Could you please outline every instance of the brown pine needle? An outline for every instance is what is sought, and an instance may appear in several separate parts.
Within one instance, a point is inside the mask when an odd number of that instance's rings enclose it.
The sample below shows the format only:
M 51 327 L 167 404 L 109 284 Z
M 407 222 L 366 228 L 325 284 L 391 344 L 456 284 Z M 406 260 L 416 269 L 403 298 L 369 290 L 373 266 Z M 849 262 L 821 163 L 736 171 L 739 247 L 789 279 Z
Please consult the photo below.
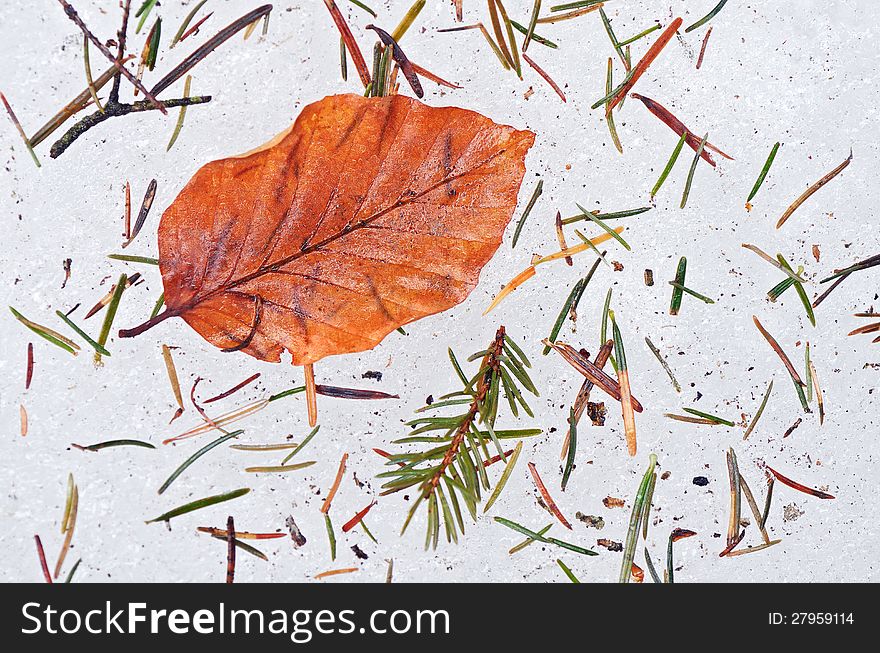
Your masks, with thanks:
M 410 62 L 414 72 L 421 76 L 442 86 L 453 89 L 460 89 L 464 87 L 448 81 L 436 75 L 430 71 L 412 62 Z
M 127 242 L 131 237 L 131 189 L 129 181 L 127 179 L 125 186 L 125 202 L 124 225 L 124 237 Z
M 800 195 L 786 210 L 777 222 L 776 227 L 778 230 L 801 205 L 815 193 L 838 175 L 849 165 L 853 157 L 852 150 L 848 157 L 839 165 L 816 182 Z
M 832 495 L 823 491 L 805 486 L 783 475 L 767 465 L 767 469 L 768 469 L 778 481 L 796 490 L 821 499 L 833 499 L 836 498 Z
M 34 368 L 34 353 L 33 342 L 28 342 L 27 353 L 26 375 L 25 384 L 25 390 L 29 389 L 32 383 Z
M 325 571 L 318 574 L 314 576 L 314 579 L 319 580 L 329 577 L 337 575 L 352 573 L 358 571 L 358 568 L 350 567 L 352 568 L 345 568 Z
M 269 403 L 269 399 L 261 399 L 250 403 L 241 408 L 235 409 L 218 417 L 213 420 L 213 424 L 206 424 L 202 422 L 197 426 L 186 431 L 177 436 L 163 440 L 162 444 L 168 444 L 193 437 L 240 420 L 265 408 Z
M 205 16 L 198 21 L 184 33 L 181 37 L 178 42 L 182 42 L 190 36 L 198 32 L 200 27 L 212 16 L 214 12 L 210 12 Z
M 631 97 L 639 100 L 645 105 L 647 109 L 671 129 L 680 137 L 684 134 L 687 134 L 685 138 L 689 147 L 696 152 L 698 150 L 701 140 L 665 107 L 649 97 L 632 92 Z M 729 160 L 733 160 L 733 158 L 722 151 L 711 143 L 706 142 L 700 157 L 715 168 L 716 163 L 707 150 L 710 150 Z
M 258 372 L 249 377 L 231 388 L 219 394 L 204 401 L 205 404 L 211 403 L 228 397 L 237 392 L 257 379 L 262 375 Z
M 735 551 L 729 551 L 726 553 L 726 557 L 733 557 L 747 554 L 763 550 L 775 545 L 781 542 L 781 539 L 777 539 L 762 544 Z
M 562 251 L 568 248 L 568 247 L 563 229 L 561 214 L 558 210 L 555 217 L 555 230 L 558 242 Z M 567 257 L 566 260 L 567 265 L 572 266 L 573 264 L 571 257 Z
M 544 338 L 541 342 L 555 350 L 566 362 L 588 379 L 597 387 L 617 401 L 621 401 L 621 390 L 618 382 L 583 356 L 572 347 L 561 341 L 552 342 Z M 631 395 L 631 403 L 635 412 L 643 412 L 643 407 L 635 397 Z
M 701 68 L 709 39 L 712 32 L 713 27 L 711 25 L 705 35 L 696 64 L 696 69 L 698 70 Z
M 317 423 L 318 414 L 317 405 L 317 392 L 314 374 L 314 368 L 313 364 L 308 364 L 304 366 L 306 394 L 309 426 L 314 427 Z
M 744 477 L 740 473 L 739 478 L 742 492 L 749 506 L 756 524 L 761 534 L 765 544 L 769 545 L 770 541 L 769 535 L 763 522 L 762 514 L 758 506 L 753 494 Z
M 877 322 L 857 328 L 847 334 L 848 336 L 859 335 L 880 331 L 880 322 Z
M 20 135 L 36 166 L 39 168 L 41 165 L 33 149 L 31 142 L 28 138 L 17 117 L 7 100 L 4 94 L 0 91 L 0 99 L 3 103 L 9 116 Z
M 178 411 L 172 421 L 185 411 L 178 375 L 172 356 L 170 346 L 162 344 L 162 353 L 165 364 L 168 377 L 178 407 Z
M 372 508 L 377 502 L 374 500 L 362 510 L 357 513 L 347 522 L 342 526 L 342 532 L 346 533 L 349 531 L 362 521 Z
M 79 495 L 77 485 L 73 483 L 69 496 L 69 509 L 63 522 L 65 536 L 56 564 L 54 571 L 54 578 L 57 580 L 71 544 L 77 520 Z
M 287 537 L 286 533 L 279 532 L 261 533 L 244 532 L 235 530 L 235 538 L 241 540 L 259 540 L 278 539 Z M 209 534 L 216 537 L 227 538 L 227 530 L 214 527 L 197 527 L 197 531 Z
M 349 454 L 344 452 L 334 481 L 330 489 L 326 498 L 321 507 L 320 512 L 324 514 L 328 513 L 331 506 L 331 503 L 340 485 L 346 469 L 346 464 Z
M 551 87 L 559 96 L 563 102 L 567 102 L 565 94 L 552 78 L 523 51 L 522 57 Z
M 820 386 L 814 363 L 811 359 L 809 366 L 810 368 L 810 377 L 817 400 L 819 413 L 820 426 L 824 424 L 825 413 L 823 392 Z
M 506 42 L 504 33 L 501 26 L 501 20 L 499 16 L 497 0 L 487 0 L 490 17 L 490 19 L 497 43 L 509 67 L 516 69 L 516 64 L 509 48 Z M 515 44 L 511 43 L 511 47 L 515 48 Z
M 779 357 L 795 382 L 802 387 L 805 387 L 805 384 L 791 361 L 771 334 L 765 329 L 756 316 L 753 315 L 753 321 L 760 332 L 770 345 L 773 350 Z
M 590 394 L 595 384 L 588 379 L 585 379 L 580 389 L 573 405 L 575 421 L 579 422 L 589 402 Z M 598 369 L 602 370 L 610 357 L 613 349 L 613 340 L 607 340 L 600 348 L 595 359 L 594 364 Z M 567 433 L 562 456 L 564 458 L 567 452 L 568 440 L 568 433 Z
M 236 535 L 233 516 L 229 515 L 227 522 L 226 536 L 227 542 L 227 561 L 226 584 L 232 584 L 234 580 L 236 553 L 236 548 L 235 543 L 236 539 Z
M 362 83 L 365 88 L 369 86 L 371 82 L 371 78 L 369 70 L 359 47 L 351 31 L 334 0 L 324 0 L 324 3 L 331 15 L 345 43 L 347 49 L 352 59 L 357 70 Z
M 34 538 L 37 550 L 39 560 L 44 577 L 47 583 L 52 584 L 52 578 L 49 571 L 43 546 L 39 535 L 34 535 Z
M 543 18 L 538 18 L 536 22 L 538 24 L 550 24 L 575 18 L 592 12 L 598 10 L 604 6 L 603 2 L 595 5 L 590 6 L 566 13 L 562 14 L 552 14 Z
M 613 109 L 621 102 L 663 49 L 673 37 L 683 22 L 681 17 L 677 17 L 666 29 L 651 46 L 646 53 L 633 69 L 627 80 L 611 100 L 606 105 L 605 111 L 606 115 L 610 114 Z
M 529 462 L 528 467 L 535 483 L 541 495 L 548 510 L 567 528 L 572 530 L 572 526 L 569 522 L 563 515 L 549 493 L 540 476 L 533 462 Z

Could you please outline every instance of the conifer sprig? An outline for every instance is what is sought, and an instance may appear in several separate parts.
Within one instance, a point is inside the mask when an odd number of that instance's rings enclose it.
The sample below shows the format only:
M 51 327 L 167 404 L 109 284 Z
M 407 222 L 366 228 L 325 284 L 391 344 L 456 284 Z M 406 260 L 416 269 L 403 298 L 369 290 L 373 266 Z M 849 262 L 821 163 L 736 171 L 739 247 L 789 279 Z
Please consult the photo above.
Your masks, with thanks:
M 524 397 L 526 391 L 538 397 L 538 392 L 527 372 L 530 362 L 519 346 L 508 337 L 502 325 L 486 349 L 471 356 L 467 362 L 481 360 L 478 372 L 468 379 L 451 349 L 450 359 L 463 388 L 419 409 L 417 414 L 449 407 L 455 414 L 450 416 L 434 415 L 417 417 L 407 424 L 415 429 L 395 443 L 407 445 L 420 444 L 427 448 L 389 456 L 387 464 L 395 469 L 377 475 L 386 479 L 383 495 L 416 486 L 420 491 L 403 523 L 403 534 L 422 503 L 427 504 L 426 548 L 438 545 L 442 522 L 448 542 L 456 542 L 465 529 L 461 503 L 474 520 L 484 491 L 491 489 L 487 468 L 496 461 L 515 465 L 516 456 L 509 458 L 500 440 L 521 438 L 541 434 L 541 429 L 495 429 L 502 394 L 515 418 L 521 410 L 532 417 L 532 411 Z M 490 447 L 497 451 L 497 456 L 490 451 Z

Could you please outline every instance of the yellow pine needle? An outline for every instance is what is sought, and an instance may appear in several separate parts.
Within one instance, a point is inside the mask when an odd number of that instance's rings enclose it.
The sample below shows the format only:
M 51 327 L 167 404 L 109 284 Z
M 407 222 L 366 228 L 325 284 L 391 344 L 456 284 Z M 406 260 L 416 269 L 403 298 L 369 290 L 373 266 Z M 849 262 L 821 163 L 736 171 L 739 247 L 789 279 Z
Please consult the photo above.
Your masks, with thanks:
M 536 272 L 534 265 L 531 265 L 511 280 L 498 294 L 482 315 L 485 315 L 492 311 L 501 301 L 523 283 L 534 276 Z
M 537 265 L 559 259 L 563 259 L 590 249 L 596 245 L 611 239 L 611 235 L 606 233 L 587 241 L 559 251 L 549 255 L 537 258 L 531 265 L 516 276 L 503 288 L 482 315 L 485 315 L 492 311 L 500 302 L 518 287 L 535 275 Z M 620 234 L 625 228 L 621 226 L 614 229 L 615 233 Z

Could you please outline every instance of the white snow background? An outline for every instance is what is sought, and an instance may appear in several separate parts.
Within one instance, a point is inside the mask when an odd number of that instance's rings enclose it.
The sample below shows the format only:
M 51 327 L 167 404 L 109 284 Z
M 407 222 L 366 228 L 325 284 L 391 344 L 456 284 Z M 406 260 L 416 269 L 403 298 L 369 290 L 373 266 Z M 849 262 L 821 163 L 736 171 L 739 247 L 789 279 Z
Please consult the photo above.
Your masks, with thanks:
M 305 581 L 326 569 L 357 566 L 359 571 L 327 582 L 383 581 L 391 557 L 396 581 L 499 581 L 568 582 L 555 562 L 560 557 L 584 582 L 616 581 L 621 557 L 596 545 L 597 537 L 623 542 L 633 497 L 650 451 L 670 477 L 657 482 L 648 545 L 659 567 L 671 528 L 690 528 L 699 535 L 676 544 L 677 581 L 853 581 L 878 579 L 877 473 L 880 429 L 878 393 L 880 346 L 846 333 L 864 323 L 851 315 L 880 305 L 878 268 L 853 275 L 817 309 L 818 326 L 811 327 L 793 289 L 772 305 L 765 294 L 783 275 L 739 245 L 747 241 L 805 268 L 811 298 L 831 271 L 880 252 L 878 164 L 878 10 L 871 0 L 732 1 L 715 17 L 702 69 L 694 68 L 706 27 L 673 39 L 636 86 L 736 159 L 698 167 L 686 210 L 677 208 L 692 153 L 686 148 L 650 212 L 620 222 L 633 251 L 605 245 L 623 272 L 600 266 L 560 339 L 596 352 L 602 303 L 609 286 L 625 339 L 633 390 L 647 409 L 637 417 L 639 454 L 626 455 L 618 404 L 610 400 L 604 429 L 581 422 L 576 466 L 566 493 L 559 491 L 564 420 L 582 378 L 555 355 L 540 356 L 540 347 L 572 285 L 594 261 L 591 253 L 547 266 L 485 318 L 481 314 L 495 294 L 538 253 L 557 249 L 553 215 L 574 213 L 576 203 L 610 212 L 644 205 L 677 137 L 633 98 L 617 116 L 623 156 L 611 144 L 602 113 L 589 108 L 604 92 L 606 59 L 614 54 L 597 13 L 538 29 L 560 49 L 533 44 L 528 51 L 565 90 L 566 104 L 526 65 L 522 82 L 500 65 L 477 31 L 441 34 L 436 29 L 455 25 L 451 1 L 431 0 L 401 44 L 411 59 L 464 87 L 453 91 L 425 81 L 427 104 L 475 109 L 497 121 L 537 132 L 518 207 L 501 247 L 465 303 L 392 334 L 371 352 L 325 359 L 315 367 L 319 382 L 399 393 L 400 401 L 364 402 L 319 398 L 321 432 L 299 456 L 318 463 L 302 472 L 274 475 L 244 473 L 244 466 L 277 463 L 279 456 L 217 448 L 192 465 L 161 498 L 155 491 L 170 472 L 214 435 L 164 447 L 159 442 L 199 422 L 193 408 L 169 427 L 174 405 L 161 355 L 161 344 L 172 345 L 185 396 L 198 375 L 201 397 L 215 395 L 259 370 L 259 382 L 211 408 L 215 414 L 302 382 L 302 369 L 219 352 L 180 320 L 170 320 L 135 339 L 111 338 L 105 366 L 95 369 L 87 345 L 76 359 L 25 330 L 4 307 L 68 333 L 53 313 L 83 303 L 72 317 L 95 336 L 103 316 L 81 317 L 123 271 L 140 271 L 147 281 L 124 294 L 114 330 L 143 322 L 162 289 L 157 268 L 107 260 L 121 245 L 124 182 L 130 180 L 135 211 L 151 178 L 158 179 L 157 199 L 143 232 L 125 253 L 155 257 L 158 217 L 201 164 L 256 147 L 287 127 L 304 105 L 329 94 L 362 91 L 351 63 L 348 83 L 339 79 L 339 36 L 321 1 L 276 2 L 267 36 L 233 37 L 193 70 L 193 94 L 212 94 L 210 104 L 190 108 L 177 145 L 165 152 L 178 110 L 117 117 L 89 131 L 56 161 L 48 158 L 49 141 L 36 148 L 43 167 L 37 170 L 7 117 L 0 118 L 0 180 L 2 335 L 0 339 L 1 581 L 41 581 L 33 536 L 40 533 L 52 567 L 58 550 L 67 476 L 72 471 L 80 490 L 79 519 L 65 570 L 82 557 L 75 581 L 223 581 L 226 546 L 194 529 L 201 525 L 223 527 L 229 513 L 242 531 L 282 530 L 292 514 L 309 542 L 297 550 L 288 538 L 256 543 L 270 562 L 239 554 L 236 581 Z M 499 425 L 540 426 L 546 434 L 527 440 L 518 466 L 497 505 L 468 528 L 460 544 L 423 551 L 424 511 L 400 538 L 407 506 L 402 493 L 382 498 L 366 519 L 379 545 L 358 529 L 343 535 L 340 526 L 378 494 L 384 462 L 371 448 L 394 451 L 407 421 L 426 398 L 459 389 L 445 351 L 452 346 L 461 358 L 484 347 L 501 323 L 531 356 L 541 397 L 532 401 L 535 420 L 499 417 Z M 55 1 L 0 3 L 0 85 L 30 134 L 84 87 L 81 33 Z M 823 502 L 777 484 L 768 528 L 783 543 L 752 555 L 720 559 L 729 510 L 725 450 L 732 445 L 760 503 L 765 492 L 760 460 L 810 486 L 827 488 L 837 499 Z M 197 35 L 170 51 L 166 45 L 195 0 L 167 0 L 153 11 L 163 17 L 163 47 L 148 86 L 218 30 L 260 2 L 211 0 L 199 13 L 216 12 Z M 555 525 L 551 534 L 598 550 L 594 558 L 536 544 L 511 557 L 507 550 L 523 538 L 491 520 L 497 514 L 536 529 L 555 521 L 540 505 L 525 463 L 534 461 L 574 531 Z M 605 6 L 620 40 L 680 14 L 688 26 L 712 8 L 715 0 L 608 1 Z M 809 340 L 827 404 L 826 423 L 803 413 L 785 369 L 751 322 L 755 313 L 799 367 Z M 242 443 L 300 440 L 308 431 L 303 395 L 280 401 L 243 422 Z M 746 443 L 741 429 L 676 423 L 662 415 L 690 406 L 735 420 L 753 416 L 771 377 L 776 385 L 763 419 Z M 120 15 L 116 0 L 77 0 L 73 4 L 100 39 L 115 38 Z M 248 496 L 159 524 L 143 523 L 180 503 L 241 487 L 253 488 Z M 320 507 L 344 452 L 350 453 L 347 473 L 332 508 L 339 556 L 331 563 Z M 716 299 L 712 306 L 685 296 L 680 316 L 669 317 L 670 280 L 680 255 L 688 256 L 687 285 Z M 850 154 L 854 162 L 776 230 L 775 222 L 792 200 Z M 374 19 L 347 2 L 338 0 L 369 60 L 375 35 L 363 27 Z M 118 438 L 148 439 L 159 449 L 119 448 L 89 454 L 69 446 Z M 514 226 L 539 177 L 545 188 L 515 251 L 509 246 Z M 784 143 L 750 214 L 745 199 L 775 140 Z M 380 25 L 391 31 L 411 2 L 371 0 Z M 680 396 L 643 342 L 646 335 L 659 346 L 684 388 Z M 484 1 L 464 0 L 466 23 L 488 20 Z M 526 24 L 533 0 L 507 0 L 510 16 Z M 24 392 L 26 346 L 35 343 L 34 384 Z M 605 519 L 602 531 L 574 519 L 577 511 Z M 19 434 L 19 404 L 28 409 L 29 434 Z M 660 32 L 632 45 L 636 61 Z M 605 496 L 626 498 L 626 508 L 604 508 Z M 131 27 L 130 50 L 138 53 L 145 39 Z M 91 48 L 95 75 L 107 67 L 99 51 Z M 71 280 L 61 289 L 65 258 L 73 259 Z M 799 416 L 804 422 L 785 440 L 781 436 Z M 349 548 L 355 543 L 370 557 L 360 562 Z M 643 284 L 644 268 L 654 270 L 655 286 Z M 381 382 L 361 377 L 369 369 L 383 372 Z M 162 97 L 180 96 L 182 79 Z M 746 543 L 761 541 L 751 524 Z

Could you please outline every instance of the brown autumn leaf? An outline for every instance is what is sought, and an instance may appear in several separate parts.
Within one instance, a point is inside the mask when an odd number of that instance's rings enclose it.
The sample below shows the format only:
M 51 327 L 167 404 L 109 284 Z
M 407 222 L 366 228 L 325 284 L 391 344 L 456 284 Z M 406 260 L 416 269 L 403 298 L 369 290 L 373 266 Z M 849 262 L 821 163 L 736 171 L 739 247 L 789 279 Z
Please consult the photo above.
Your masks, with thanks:
M 328 97 L 304 108 L 292 127 L 265 145 L 246 154 L 208 163 L 196 173 L 163 215 L 159 228 L 159 248 L 166 309 L 158 316 L 119 335 L 133 337 L 169 317 L 181 317 L 209 342 L 226 351 L 244 351 L 261 360 L 277 362 L 285 349 L 291 352 L 293 364 L 307 365 L 329 355 L 368 350 L 401 325 L 447 309 L 463 301 L 475 287 L 481 270 L 495 252 L 515 207 L 525 169 L 524 157 L 534 141 L 534 133 L 496 124 L 478 113 L 458 108 L 433 108 L 406 97 L 364 98 L 353 94 Z

